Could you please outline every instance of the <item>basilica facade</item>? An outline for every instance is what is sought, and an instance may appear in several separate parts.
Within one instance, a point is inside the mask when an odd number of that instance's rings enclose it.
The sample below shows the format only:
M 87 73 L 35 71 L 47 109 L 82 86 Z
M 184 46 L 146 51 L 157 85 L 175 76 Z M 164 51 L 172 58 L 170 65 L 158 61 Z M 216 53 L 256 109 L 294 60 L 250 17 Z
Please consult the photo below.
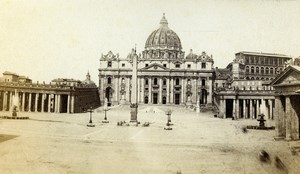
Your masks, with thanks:
M 186 55 L 182 48 L 180 39 L 176 33 L 168 27 L 168 22 L 164 15 L 160 22 L 160 27 L 152 32 L 146 41 L 144 50 L 138 54 L 135 50 L 126 57 L 122 57 L 110 51 L 106 54 L 101 56 L 100 60 L 99 75 L 99 83 L 100 101 L 103 103 L 107 98 L 108 105 L 125 104 L 129 104 L 131 97 L 132 55 L 137 53 L 138 57 L 138 104 L 159 104 L 184 105 L 200 107 L 210 106 L 212 104 L 213 84 L 213 66 L 214 62 L 212 56 L 204 52 L 200 54 L 195 54 L 192 50 Z

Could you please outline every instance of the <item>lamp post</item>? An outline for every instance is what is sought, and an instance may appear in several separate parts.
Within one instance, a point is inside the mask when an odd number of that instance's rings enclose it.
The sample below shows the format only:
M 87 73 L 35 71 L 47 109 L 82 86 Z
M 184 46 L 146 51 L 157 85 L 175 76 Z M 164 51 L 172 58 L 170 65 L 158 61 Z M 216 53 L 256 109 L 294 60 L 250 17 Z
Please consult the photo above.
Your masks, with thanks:
M 171 116 L 172 112 L 173 111 L 170 110 L 166 111 L 167 119 L 167 124 L 165 125 L 170 126 L 171 124 Z
M 90 108 L 86 111 L 90 113 L 90 119 L 88 124 L 86 125 L 89 127 L 95 127 L 95 126 L 92 122 L 92 114 L 93 110 L 91 106 Z
M 107 111 L 109 110 L 108 107 L 108 100 L 109 99 L 105 98 L 104 105 L 104 110 L 105 116 L 103 121 L 101 122 L 104 123 L 109 123 L 109 121 L 107 121 Z

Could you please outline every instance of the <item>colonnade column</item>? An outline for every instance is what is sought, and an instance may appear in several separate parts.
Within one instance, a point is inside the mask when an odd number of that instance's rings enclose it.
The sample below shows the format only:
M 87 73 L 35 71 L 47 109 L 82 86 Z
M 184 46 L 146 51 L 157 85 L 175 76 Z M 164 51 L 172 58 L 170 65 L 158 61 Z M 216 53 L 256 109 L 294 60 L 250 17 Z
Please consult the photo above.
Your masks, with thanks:
M 25 98 L 26 96 L 24 91 L 22 94 L 22 110 L 24 113 L 25 109 Z
M 6 91 L 3 92 L 3 98 L 4 96 L 3 101 L 3 109 L 1 110 L 6 111 L 7 107 L 7 98 L 8 92 Z
M 256 118 L 258 118 L 258 116 L 260 113 L 260 103 L 258 99 L 256 101 Z
M 243 118 L 246 119 L 247 118 L 247 114 L 246 116 L 247 113 L 246 104 L 246 99 L 244 99 L 243 102 Z
M 32 97 L 32 93 L 29 93 L 29 99 L 28 103 L 29 101 L 28 106 L 28 112 L 31 112 L 31 106 L 32 102 L 31 104 Z
M 240 118 L 240 110 L 239 99 L 236 99 L 236 112 L 235 116 L 237 116 L 235 118 L 236 120 Z
M 38 103 L 39 93 L 36 93 L 35 98 L 35 112 L 37 112 L 38 108 Z
M 74 108 L 75 98 L 72 94 L 71 96 L 71 113 L 74 113 Z
M 61 95 L 58 95 L 58 113 L 60 113 L 61 107 Z
M 273 100 L 271 100 L 273 99 L 269 100 L 270 105 L 269 103 L 270 109 L 270 119 L 274 119 L 273 112 Z
M 250 98 L 249 102 L 249 106 L 250 112 L 249 118 L 253 119 L 254 118 L 253 115 L 253 102 Z
M 13 99 L 12 93 L 14 92 L 10 91 L 9 105 L 9 111 L 12 111 L 12 97 Z
M 70 113 L 70 95 L 67 95 L 68 99 L 67 100 L 67 113 Z
M 45 102 L 44 104 L 45 98 L 45 93 L 42 93 L 42 101 L 41 106 L 42 104 L 41 108 L 41 112 L 44 112 L 44 106 Z
M 52 112 L 51 111 L 51 94 L 48 94 L 48 113 Z
M 57 113 L 58 112 L 58 108 L 57 110 L 58 106 L 57 108 L 58 104 L 58 95 L 55 95 L 55 101 L 54 108 L 54 112 Z

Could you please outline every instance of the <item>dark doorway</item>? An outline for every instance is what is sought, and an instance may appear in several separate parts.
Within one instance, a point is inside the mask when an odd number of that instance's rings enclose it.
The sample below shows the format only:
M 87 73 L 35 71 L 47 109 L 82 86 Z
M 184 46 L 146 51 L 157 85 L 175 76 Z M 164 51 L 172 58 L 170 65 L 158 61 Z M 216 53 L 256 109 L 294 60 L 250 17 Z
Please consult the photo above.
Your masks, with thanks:
M 158 93 L 153 93 L 153 104 L 157 104 L 158 102 Z
M 107 98 L 107 106 L 111 106 L 112 92 L 112 88 L 111 87 L 107 87 L 105 91 L 105 98 Z
M 147 104 L 148 104 L 148 97 L 147 95 L 144 99 L 144 103 Z
M 68 101 L 68 95 L 61 95 L 61 108 L 60 112 L 63 113 L 67 113 Z
M 233 99 L 226 99 L 226 118 L 232 118 L 233 114 Z
M 239 118 L 244 118 L 245 117 L 244 114 L 244 109 L 245 111 L 244 104 L 245 100 L 239 100 L 239 108 L 240 110 L 239 114 Z
M 298 139 L 300 136 L 300 104 L 299 106 L 300 100 L 300 95 L 294 95 L 292 96 L 291 97 L 291 103 L 292 107 L 296 113 L 296 115 L 298 118 L 298 125 L 297 123 L 298 127 L 299 135 Z
M 180 104 L 180 95 L 181 94 L 177 93 L 175 95 L 175 104 L 178 105 Z

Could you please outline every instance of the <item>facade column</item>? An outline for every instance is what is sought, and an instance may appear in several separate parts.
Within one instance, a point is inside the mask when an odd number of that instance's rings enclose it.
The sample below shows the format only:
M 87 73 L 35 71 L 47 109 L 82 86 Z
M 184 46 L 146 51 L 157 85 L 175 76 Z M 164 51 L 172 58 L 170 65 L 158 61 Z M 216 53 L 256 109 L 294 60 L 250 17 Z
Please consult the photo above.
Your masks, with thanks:
M 41 106 L 42 104 L 41 108 L 41 112 L 44 112 L 44 108 L 45 102 L 44 104 L 45 99 L 45 95 L 47 94 L 43 93 L 42 94 L 42 99 Z
M 171 79 L 170 86 L 170 103 L 173 104 L 174 104 L 174 80 L 172 76 L 171 78 L 170 81 Z
M 162 78 L 159 78 L 159 98 L 158 103 L 161 104 L 162 104 Z
M 53 94 L 48 94 L 48 113 L 52 112 L 51 111 L 51 95 Z
M 144 103 L 144 94 L 145 84 L 144 77 L 141 77 L 141 95 L 140 93 L 141 98 L 140 103 Z
M 26 102 L 25 98 L 26 96 L 24 91 L 22 94 L 22 112 L 26 111 L 25 110 L 25 100 Z
M 185 98 L 184 91 L 185 87 L 184 83 L 184 79 L 182 76 L 181 82 L 182 80 L 181 87 L 181 104 L 185 104 Z
M 149 90 L 148 103 L 151 104 L 152 104 L 152 80 L 150 76 L 148 82 Z
M 39 93 L 36 93 L 35 98 L 35 112 L 39 111 L 38 110 L 38 103 Z
M 292 109 L 291 105 L 290 96 L 286 96 L 286 112 L 285 116 L 286 122 L 286 140 L 291 140 L 292 137 L 291 136 L 292 132 L 291 127 L 291 123 Z
M 68 99 L 67 100 L 67 113 L 70 113 L 70 95 L 67 95 Z
M 253 115 L 254 114 L 253 111 L 253 102 L 250 98 L 249 102 L 249 106 L 250 112 L 249 118 L 253 119 L 254 118 Z
M 167 96 L 166 95 L 167 99 L 166 97 L 166 103 L 169 104 L 170 102 L 170 81 L 168 77 L 166 80 L 166 86 L 167 86 L 166 90 Z
M 115 77 L 117 78 L 114 78 L 115 84 L 115 91 L 114 95 L 115 93 L 114 98 L 115 101 L 113 101 L 117 103 L 115 104 L 119 104 L 119 92 L 120 94 L 119 88 L 120 84 L 119 86 L 119 77 Z M 68 111 L 67 113 L 69 113 Z
M 28 112 L 31 112 L 32 100 L 32 93 L 29 93 L 29 97 L 28 106 Z
M 220 112 L 221 116 L 219 117 L 223 117 L 221 118 L 226 119 L 226 99 L 220 99 L 220 110 L 221 114 Z

